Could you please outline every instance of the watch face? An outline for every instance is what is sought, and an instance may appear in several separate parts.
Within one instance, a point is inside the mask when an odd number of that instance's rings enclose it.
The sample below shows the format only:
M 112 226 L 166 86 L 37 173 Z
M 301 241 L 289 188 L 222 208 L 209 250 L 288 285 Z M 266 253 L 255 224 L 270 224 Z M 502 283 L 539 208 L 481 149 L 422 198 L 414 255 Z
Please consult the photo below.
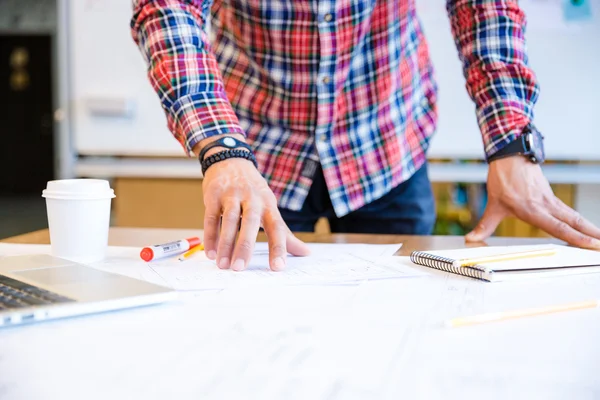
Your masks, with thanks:
M 236 146 L 236 143 L 234 139 L 229 137 L 227 137 L 223 139 L 222 143 L 227 147 L 228 147 L 232 148 Z
M 543 163 L 545 159 L 545 155 L 542 135 L 538 131 L 534 130 L 528 135 L 528 137 L 530 156 L 534 162 L 539 163 Z

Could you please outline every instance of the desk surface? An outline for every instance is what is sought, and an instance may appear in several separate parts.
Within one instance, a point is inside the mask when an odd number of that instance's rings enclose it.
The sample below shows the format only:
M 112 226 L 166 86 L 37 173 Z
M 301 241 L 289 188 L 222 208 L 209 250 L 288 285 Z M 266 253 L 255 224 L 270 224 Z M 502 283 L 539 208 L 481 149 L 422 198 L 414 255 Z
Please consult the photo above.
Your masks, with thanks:
M 488 283 L 430 270 L 428 276 L 341 286 L 234 289 L 193 293 L 176 303 L 0 330 L 0 398 L 4 400 L 37 398 L 86 399 L 127 398 L 160 399 L 312 399 L 322 400 L 373 399 L 564 399 L 600 399 L 600 340 L 600 311 L 586 310 L 463 328 L 446 328 L 443 323 L 453 317 L 585 300 L 600 296 L 600 274 L 508 283 Z M 354 235 L 298 235 L 309 241 L 403 243 L 403 252 L 421 248 L 445 248 L 465 245 L 461 237 L 414 237 Z M 199 231 L 156 230 L 112 228 L 110 244 L 138 246 L 183 237 Z M 48 243 L 48 233 L 41 231 L 7 240 L 14 243 Z M 496 239 L 487 244 L 526 243 L 532 240 Z
M 386 244 L 403 243 L 398 255 L 408 255 L 412 250 L 461 248 L 469 246 L 496 245 L 529 244 L 554 242 L 552 243 L 561 243 L 553 239 L 531 238 L 491 238 L 485 243 L 466 244 L 463 236 L 422 236 L 388 235 L 344 234 L 329 234 L 297 233 L 298 237 L 307 242 L 344 243 L 361 243 Z M 131 228 L 112 227 L 109 234 L 109 245 L 116 246 L 144 246 L 155 243 L 162 243 L 186 237 L 202 235 L 202 230 Z M 2 240 L 7 243 L 38 244 L 50 244 L 49 233 L 46 229 Z M 265 236 L 261 233 L 259 240 L 264 242 Z

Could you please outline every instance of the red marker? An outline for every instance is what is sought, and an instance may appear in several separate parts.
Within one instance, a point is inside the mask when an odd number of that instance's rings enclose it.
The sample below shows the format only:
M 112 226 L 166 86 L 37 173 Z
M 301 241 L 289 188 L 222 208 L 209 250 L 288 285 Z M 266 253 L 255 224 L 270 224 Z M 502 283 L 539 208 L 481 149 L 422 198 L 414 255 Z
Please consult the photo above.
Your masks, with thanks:
M 144 261 L 148 262 L 169 256 L 185 252 L 201 243 L 201 239 L 197 237 L 191 237 L 193 238 L 184 239 L 163 244 L 145 247 L 140 251 L 140 256 Z

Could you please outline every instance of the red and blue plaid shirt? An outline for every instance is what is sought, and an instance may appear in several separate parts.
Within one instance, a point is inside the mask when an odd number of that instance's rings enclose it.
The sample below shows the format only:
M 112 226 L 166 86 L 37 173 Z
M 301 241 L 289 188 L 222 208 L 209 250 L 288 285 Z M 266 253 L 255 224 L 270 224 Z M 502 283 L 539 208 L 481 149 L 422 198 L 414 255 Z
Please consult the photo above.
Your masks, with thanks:
M 165 0 L 134 0 L 132 34 L 148 63 L 150 80 L 166 112 L 169 128 L 188 152 L 202 139 L 210 136 L 237 133 L 245 134 L 255 152 L 260 170 L 278 199 L 280 207 L 299 211 L 307 195 L 317 163 L 321 163 L 336 215 L 342 216 L 382 196 L 412 175 L 426 161 L 426 150 L 436 127 L 436 84 L 425 38 L 416 13 L 415 0 Z M 475 103 L 486 153 L 491 154 L 516 137 L 531 120 L 538 90 L 534 74 L 527 65 L 524 35 L 525 17 L 516 0 L 447 0 L 446 5 L 459 55 L 463 62 L 468 91 Z

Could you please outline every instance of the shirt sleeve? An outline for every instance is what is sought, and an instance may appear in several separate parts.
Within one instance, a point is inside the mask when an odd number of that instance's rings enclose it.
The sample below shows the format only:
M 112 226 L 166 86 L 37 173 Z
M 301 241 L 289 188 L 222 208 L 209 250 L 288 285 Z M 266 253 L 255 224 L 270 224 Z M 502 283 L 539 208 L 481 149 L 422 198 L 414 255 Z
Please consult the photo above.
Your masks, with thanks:
M 159 97 L 167 118 L 169 129 L 190 155 L 194 146 L 202 139 L 219 134 L 244 133 L 227 97 L 216 59 L 210 50 L 206 26 L 212 0 L 133 0 L 133 16 L 131 20 L 131 34 L 147 62 L 149 80 Z
M 518 136 L 523 128 L 532 122 L 534 105 L 539 95 L 539 88 L 534 72 L 529 68 L 526 50 L 525 32 L 526 20 L 524 12 L 520 9 L 516 0 L 447 0 L 446 7 L 449 15 L 453 36 L 463 65 L 467 91 L 475 103 L 477 119 L 483 138 L 485 152 L 487 157 L 499 150 Z

